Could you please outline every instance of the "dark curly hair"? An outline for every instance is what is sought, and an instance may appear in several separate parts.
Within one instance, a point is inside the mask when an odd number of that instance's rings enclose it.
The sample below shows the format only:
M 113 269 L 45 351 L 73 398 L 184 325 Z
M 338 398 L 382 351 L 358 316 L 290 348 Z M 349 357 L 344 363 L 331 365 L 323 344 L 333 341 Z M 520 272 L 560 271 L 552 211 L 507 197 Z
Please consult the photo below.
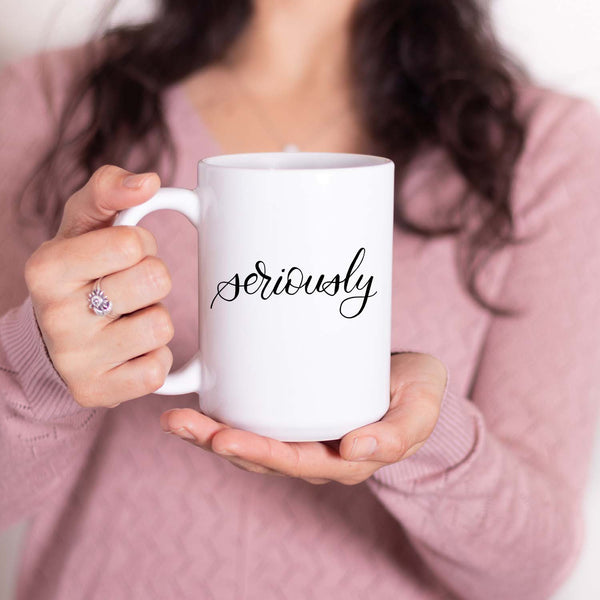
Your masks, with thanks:
M 524 71 L 504 55 L 493 34 L 485 8 L 476 0 L 359 0 L 352 20 L 350 58 L 354 80 L 355 103 L 369 142 L 364 151 L 390 157 L 396 164 L 397 179 L 396 222 L 402 229 L 424 238 L 461 233 L 466 227 L 467 208 L 477 210 L 479 227 L 466 237 L 464 252 L 459 252 L 460 274 L 467 289 L 480 305 L 498 315 L 515 315 L 509 308 L 493 306 L 478 290 L 476 277 L 494 251 L 517 241 L 513 236 L 514 223 L 510 199 L 516 164 L 524 146 L 525 126 L 516 115 L 516 81 Z M 94 57 L 89 68 L 72 89 L 60 119 L 56 140 L 37 168 L 28 187 L 37 213 L 57 231 L 65 201 L 103 163 L 129 165 L 133 147 L 142 155 L 135 168 L 140 171 L 156 170 L 160 160 L 166 156 L 169 167 L 160 177 L 168 184 L 177 158 L 163 112 L 162 91 L 199 68 L 221 59 L 247 24 L 253 12 L 252 0 L 162 0 L 157 16 L 146 24 L 109 29 L 100 44 L 89 43 Z M 400 191 L 402 179 L 414 158 L 426 149 L 441 148 L 468 185 L 449 215 L 461 217 L 436 228 L 409 220 Z M 75 126 L 77 114 L 89 103 L 91 111 L 83 126 Z

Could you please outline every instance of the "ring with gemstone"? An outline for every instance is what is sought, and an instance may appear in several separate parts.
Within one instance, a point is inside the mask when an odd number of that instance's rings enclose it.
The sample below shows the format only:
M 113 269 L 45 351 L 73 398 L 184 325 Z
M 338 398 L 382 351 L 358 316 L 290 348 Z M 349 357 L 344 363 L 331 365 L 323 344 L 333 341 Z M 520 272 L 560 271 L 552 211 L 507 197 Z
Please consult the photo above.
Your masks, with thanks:
M 99 285 L 104 277 L 100 277 L 95 283 L 94 287 L 88 295 L 89 303 L 89 308 L 94 311 L 95 314 L 99 316 L 106 316 L 115 319 L 119 317 L 111 315 L 112 309 L 112 303 L 104 293 Z

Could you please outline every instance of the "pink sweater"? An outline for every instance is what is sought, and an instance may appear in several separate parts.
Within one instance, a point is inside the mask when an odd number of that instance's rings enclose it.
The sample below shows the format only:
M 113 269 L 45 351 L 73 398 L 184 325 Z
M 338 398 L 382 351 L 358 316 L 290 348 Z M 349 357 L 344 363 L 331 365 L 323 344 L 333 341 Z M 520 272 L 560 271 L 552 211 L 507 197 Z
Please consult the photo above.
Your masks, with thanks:
M 160 431 L 159 414 L 172 407 L 197 406 L 196 395 L 175 397 L 145 396 L 112 409 L 85 409 L 76 404 L 46 355 L 23 279 L 23 262 L 45 235 L 44 230 L 25 231 L 11 207 L 31 167 L 51 138 L 53 113 L 60 105 L 76 54 L 60 52 L 49 57 L 54 107 L 47 108 L 36 59 L 28 59 L 3 71 L 0 78 L 0 271 L 0 527 L 33 517 L 20 567 L 19 600 L 243 599 L 309 598 L 529 600 L 548 597 L 567 576 L 578 554 L 582 536 L 580 505 L 588 468 L 598 406 L 600 350 L 600 118 L 589 103 L 532 87 L 522 89 L 521 110 L 532 123 L 514 197 L 518 234 L 537 233 L 533 242 L 505 250 L 491 262 L 482 283 L 488 299 L 526 310 L 521 318 L 495 318 L 479 307 L 460 285 L 455 260 L 456 239 L 448 236 L 424 243 L 398 230 L 394 237 L 393 349 L 428 352 L 447 364 L 450 380 L 436 428 L 427 443 L 411 458 L 381 469 L 364 484 L 313 486 L 302 481 L 250 474 Z M 174 286 L 167 302 L 177 331 L 172 346 L 177 369 L 196 349 L 196 262 L 179 260 L 180 253 L 195 253 L 195 231 L 177 214 L 171 213 L 148 217 L 143 223 L 156 234 L 160 253 L 171 270 Z M 195 187 L 197 159 L 220 151 L 178 84 L 166 92 L 166 112 L 180 159 L 174 185 Z M 404 185 L 413 211 L 424 216 L 460 193 L 463 183 L 438 151 L 417 161 Z

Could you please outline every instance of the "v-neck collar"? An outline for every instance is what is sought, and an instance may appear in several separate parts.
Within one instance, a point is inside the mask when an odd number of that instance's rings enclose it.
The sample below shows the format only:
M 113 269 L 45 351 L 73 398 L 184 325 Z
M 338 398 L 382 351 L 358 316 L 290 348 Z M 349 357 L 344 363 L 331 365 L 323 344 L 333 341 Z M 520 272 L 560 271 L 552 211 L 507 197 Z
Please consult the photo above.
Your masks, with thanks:
M 203 141 L 200 147 L 204 150 L 203 155 L 197 158 L 200 159 L 209 156 L 217 156 L 225 153 L 205 122 L 202 116 L 193 104 L 186 91 L 183 81 L 179 81 L 167 88 L 165 92 L 166 105 L 171 101 L 172 117 L 172 125 L 179 126 L 178 132 L 188 138 L 191 143 L 199 140 Z

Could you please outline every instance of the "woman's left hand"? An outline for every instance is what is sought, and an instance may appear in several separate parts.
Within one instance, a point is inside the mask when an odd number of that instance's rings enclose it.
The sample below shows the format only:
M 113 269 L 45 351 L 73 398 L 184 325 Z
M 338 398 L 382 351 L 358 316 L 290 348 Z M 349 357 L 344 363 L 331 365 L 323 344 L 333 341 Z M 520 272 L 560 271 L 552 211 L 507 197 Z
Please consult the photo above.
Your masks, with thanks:
M 282 442 L 222 424 L 190 408 L 169 410 L 161 415 L 161 428 L 187 441 L 225 458 L 238 467 L 252 472 L 295 477 L 317 484 L 335 481 L 349 485 L 360 484 L 380 468 L 411 456 L 423 445 L 432 432 L 437 421 L 446 384 L 447 374 L 444 364 L 431 355 L 407 352 L 391 356 L 391 394 L 389 410 L 380 421 L 354 430 L 336 442 Z

